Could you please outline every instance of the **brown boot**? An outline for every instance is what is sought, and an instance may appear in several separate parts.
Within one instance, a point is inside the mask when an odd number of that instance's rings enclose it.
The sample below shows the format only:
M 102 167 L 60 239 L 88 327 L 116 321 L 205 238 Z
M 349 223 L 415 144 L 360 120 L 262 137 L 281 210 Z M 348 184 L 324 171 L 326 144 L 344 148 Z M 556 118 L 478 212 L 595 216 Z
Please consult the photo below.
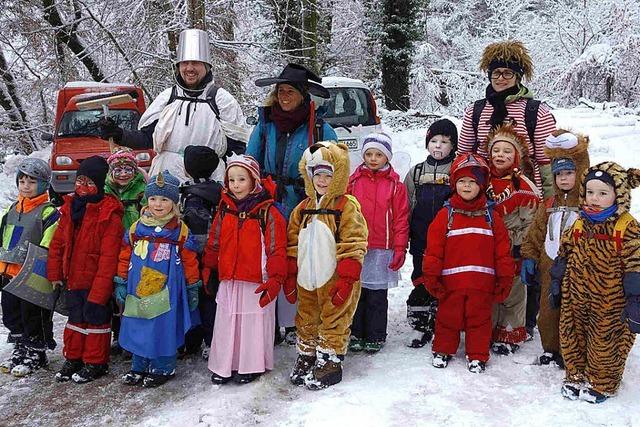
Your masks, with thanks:
M 316 361 L 316 357 L 314 356 L 299 354 L 296 361 L 293 369 L 290 375 L 290 379 L 293 384 L 299 386 L 304 385 L 304 379 L 311 371 Z
M 336 355 L 331 355 L 322 353 L 318 353 L 318 358 L 310 373 L 304 380 L 305 386 L 310 390 L 318 390 L 323 389 L 341 382 L 342 378 L 342 366 L 340 358 Z

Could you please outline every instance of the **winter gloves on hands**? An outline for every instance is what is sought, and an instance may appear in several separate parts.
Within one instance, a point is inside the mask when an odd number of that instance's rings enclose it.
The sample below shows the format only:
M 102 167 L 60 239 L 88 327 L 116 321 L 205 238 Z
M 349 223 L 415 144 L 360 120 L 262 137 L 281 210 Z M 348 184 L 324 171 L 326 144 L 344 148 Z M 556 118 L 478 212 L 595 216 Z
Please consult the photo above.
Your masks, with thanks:
M 199 301 L 199 290 L 202 286 L 202 281 L 198 279 L 198 281 L 186 287 L 187 292 L 187 296 L 189 311 L 193 311 L 197 309 Z
M 632 333 L 640 334 L 640 273 L 636 272 L 626 272 L 623 278 L 623 283 L 626 299 L 626 305 L 622 314 L 622 321 L 626 323 Z
M 100 137 L 105 140 L 109 140 L 109 138 L 113 138 L 113 140 L 116 144 L 120 144 L 122 140 L 123 134 L 123 130 L 117 125 L 113 119 L 109 118 L 101 118 L 98 122 Z
M 522 265 L 520 272 L 520 277 L 523 284 L 529 286 L 533 286 L 535 287 L 540 285 L 537 279 L 537 274 L 538 274 L 535 261 L 532 259 L 527 258 L 523 260 Z
M 559 309 L 561 304 L 561 286 L 562 280 L 566 270 L 567 264 L 566 258 L 561 257 L 557 256 L 550 270 L 551 279 L 550 286 L 550 292 L 549 296 L 550 304 L 553 309 Z
M 513 276 L 504 276 L 497 278 L 496 286 L 494 290 L 494 301 L 498 303 L 504 302 L 508 297 L 511 291 L 513 283 Z
M 117 303 L 121 306 L 123 306 L 125 302 L 127 294 L 127 279 L 122 278 L 116 275 L 113 280 L 115 286 L 114 289 L 114 296 Z
M 204 267 L 201 272 L 201 275 L 203 283 L 203 287 L 204 291 L 208 296 L 215 297 L 217 293 L 219 285 L 218 272 L 219 271 L 212 269 Z
M 432 276 L 424 276 L 424 286 L 428 291 L 434 298 L 439 299 L 443 298 L 446 294 L 446 290 L 444 286 L 438 277 Z
M 390 269 L 394 271 L 398 271 L 404 264 L 405 260 L 405 253 L 404 249 L 402 250 L 395 250 L 394 253 L 392 260 L 388 267 Z
M 269 278 L 268 280 L 256 288 L 255 294 L 263 294 L 260 296 L 259 303 L 260 307 L 264 307 L 276 299 L 280 290 L 281 286 L 280 282 L 274 278 Z
M 296 303 L 297 297 L 297 262 L 296 258 L 292 257 L 288 257 L 288 272 L 287 277 L 283 285 L 284 294 L 288 302 L 292 304 Z
M 353 283 L 360 279 L 362 264 L 358 261 L 352 258 L 344 258 L 338 262 L 336 270 L 338 277 L 333 287 L 329 292 L 334 306 L 340 306 L 346 302 L 350 296 L 353 287 Z

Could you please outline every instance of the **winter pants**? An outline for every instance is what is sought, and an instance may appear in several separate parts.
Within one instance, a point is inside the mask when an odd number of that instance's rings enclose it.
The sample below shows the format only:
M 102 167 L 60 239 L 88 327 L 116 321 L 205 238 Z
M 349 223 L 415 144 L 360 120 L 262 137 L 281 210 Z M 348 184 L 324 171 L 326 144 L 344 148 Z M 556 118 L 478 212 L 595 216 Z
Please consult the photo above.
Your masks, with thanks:
M 521 283 L 519 275 L 514 278 L 514 282 L 510 294 L 504 302 L 495 305 L 493 311 L 493 341 L 519 345 L 525 341 L 526 337 L 525 321 L 526 313 L 526 299 L 527 297 L 526 286 Z
M 435 325 L 435 335 L 432 348 L 433 352 L 455 355 L 460 342 L 460 332 L 465 331 L 465 351 L 469 360 L 479 360 L 485 362 L 489 360 L 489 349 L 491 341 L 493 294 L 475 290 L 460 290 L 447 293 L 439 302 Z
M 153 359 L 149 359 L 135 354 L 132 357 L 132 362 L 131 369 L 132 371 L 156 374 L 165 375 L 170 375 L 175 373 L 177 363 L 177 359 L 176 355 L 170 356 L 161 356 Z
M 317 351 L 327 354 L 345 355 L 350 335 L 350 327 L 360 297 L 361 285 L 359 281 L 354 282 L 352 291 L 347 301 L 337 307 L 333 305 L 329 292 L 335 285 L 335 280 L 332 280 L 320 288 L 310 291 L 298 286 L 298 310 L 295 320 L 298 337 L 298 353 L 315 356 Z
M 549 299 L 550 289 L 550 279 L 547 272 L 547 280 L 542 280 L 540 298 L 540 309 L 538 319 L 538 325 L 543 351 L 552 353 L 556 352 L 560 352 L 560 343 L 559 328 L 560 310 L 552 307 Z
M 8 292 L 3 291 L 1 296 L 2 316 L 3 325 L 9 330 L 8 342 L 22 342 L 28 347 L 44 350 L 47 346 L 51 348 L 55 348 L 55 342 L 53 336 L 52 312 L 22 299 Z
M 386 289 L 378 290 L 374 290 L 362 288 L 356 311 L 354 315 L 351 327 L 351 335 L 359 338 L 363 338 L 368 342 L 383 342 L 386 340 L 387 330 L 388 302 L 387 295 L 388 291 Z
M 65 327 L 63 339 L 64 343 L 63 355 L 68 360 L 81 360 L 87 364 L 105 364 L 109 363 L 111 333 L 111 321 L 112 309 L 110 305 L 99 305 L 87 301 L 89 290 L 75 290 L 66 292 L 67 303 L 69 314 L 68 321 Z
M 537 318 L 540 308 L 540 300 L 541 290 L 540 286 L 526 286 L 526 317 L 525 326 L 527 331 L 533 335 L 533 331 L 537 323 Z
M 198 350 L 204 341 L 205 346 L 209 347 L 212 341 L 213 332 L 217 306 L 215 300 L 215 295 L 211 296 L 201 290 L 199 296 L 199 301 L 198 308 L 201 320 L 201 324 L 192 328 L 185 334 L 185 346 L 187 353 L 192 353 Z

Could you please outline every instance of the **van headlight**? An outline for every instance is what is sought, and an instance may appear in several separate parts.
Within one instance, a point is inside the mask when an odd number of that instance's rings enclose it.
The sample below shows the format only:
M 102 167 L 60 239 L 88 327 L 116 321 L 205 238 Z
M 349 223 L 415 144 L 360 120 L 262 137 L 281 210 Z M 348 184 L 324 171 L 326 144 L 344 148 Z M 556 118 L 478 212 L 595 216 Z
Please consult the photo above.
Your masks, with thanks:
M 57 166 L 68 166 L 73 164 L 71 163 L 73 163 L 71 158 L 66 156 L 57 156 L 55 161 Z
M 141 162 L 150 160 L 151 157 L 150 157 L 149 153 L 143 152 L 139 153 L 137 153 L 135 157 L 138 162 Z

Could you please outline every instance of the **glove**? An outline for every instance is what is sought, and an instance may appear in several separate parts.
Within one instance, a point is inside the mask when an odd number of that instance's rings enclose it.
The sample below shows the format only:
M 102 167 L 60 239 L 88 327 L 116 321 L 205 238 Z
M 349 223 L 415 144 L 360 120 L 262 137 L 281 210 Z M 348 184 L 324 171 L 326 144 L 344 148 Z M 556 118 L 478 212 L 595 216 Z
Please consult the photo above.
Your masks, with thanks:
M 215 297 L 217 293 L 219 285 L 218 270 L 213 270 L 209 268 L 204 268 L 201 272 L 202 282 L 203 280 L 204 285 L 203 287 L 204 291 L 208 296 Z
M 198 279 L 198 281 L 186 287 L 187 291 L 187 297 L 188 301 L 189 311 L 193 311 L 197 309 L 199 301 L 199 290 L 202 286 L 202 281 Z
M 115 286 L 114 289 L 114 295 L 116 302 L 120 305 L 124 305 L 126 299 L 127 293 L 127 280 L 116 275 L 113 280 Z
M 51 283 L 53 288 L 56 289 L 63 289 L 65 286 L 63 281 L 54 281 L 52 282 Z
M 396 250 L 394 253 L 391 263 L 388 266 L 388 268 L 394 271 L 398 271 L 404 264 L 405 260 L 405 251 Z
M 101 325 L 108 324 L 110 321 L 112 313 L 112 308 L 108 305 L 97 304 L 87 300 L 83 307 L 83 316 L 87 323 L 93 325 Z
M 522 263 L 522 266 L 520 272 L 520 278 L 523 284 L 529 286 L 537 287 L 539 284 L 537 278 L 537 273 L 536 264 L 533 259 L 525 258 Z
M 561 304 L 561 286 L 564 275 L 566 270 L 567 264 L 566 258 L 561 257 L 557 256 L 550 270 L 550 274 L 551 278 L 550 285 L 549 301 L 552 308 L 555 309 L 559 309 Z
M 622 313 L 621 318 L 622 322 L 628 325 L 631 332 L 636 334 L 640 334 L 640 295 L 633 295 L 626 298 L 627 299 L 626 305 Z
M 288 272 L 287 277 L 283 285 L 284 294 L 286 298 L 289 303 L 294 304 L 297 300 L 297 260 L 292 257 L 288 257 Z
M 101 118 L 98 122 L 100 137 L 105 140 L 112 138 L 115 143 L 119 145 L 122 140 L 123 134 L 123 130 L 110 118 Z
M 353 283 L 359 280 L 362 266 L 361 263 L 352 258 L 345 258 L 338 262 L 336 270 L 338 277 L 333 287 L 329 292 L 329 294 L 332 298 L 333 305 L 337 307 L 340 306 L 346 302 L 351 294 L 353 286 Z
M 443 298 L 446 294 L 446 290 L 443 284 L 435 277 L 427 276 L 425 279 L 425 286 L 428 291 L 434 298 L 439 299 Z
M 280 282 L 273 278 L 271 278 L 256 288 L 255 294 L 261 294 L 259 301 L 260 307 L 264 307 L 276 299 L 280 290 L 281 286 Z
M 508 297 L 511 291 L 513 284 L 513 279 L 510 275 L 505 277 L 500 277 L 498 278 L 494 292 L 494 301 L 498 303 L 504 302 Z

